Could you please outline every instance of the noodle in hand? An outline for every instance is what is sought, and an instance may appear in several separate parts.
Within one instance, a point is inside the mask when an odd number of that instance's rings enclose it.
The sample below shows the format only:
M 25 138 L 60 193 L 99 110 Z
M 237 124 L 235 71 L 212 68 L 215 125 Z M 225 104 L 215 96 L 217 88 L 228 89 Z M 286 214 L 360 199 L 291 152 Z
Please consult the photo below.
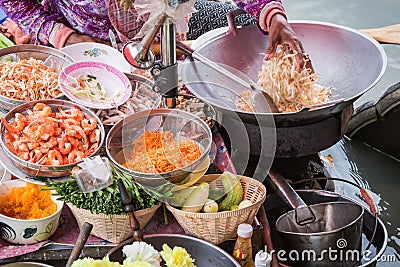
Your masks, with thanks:
M 301 72 L 296 71 L 296 54 L 292 52 L 288 46 L 280 46 L 274 58 L 269 60 L 265 60 L 261 71 L 258 76 L 258 84 L 260 88 L 269 94 L 281 112 L 296 112 L 307 106 L 323 103 L 327 101 L 331 93 L 332 87 L 323 86 L 317 83 L 318 77 L 312 70 L 304 68 Z

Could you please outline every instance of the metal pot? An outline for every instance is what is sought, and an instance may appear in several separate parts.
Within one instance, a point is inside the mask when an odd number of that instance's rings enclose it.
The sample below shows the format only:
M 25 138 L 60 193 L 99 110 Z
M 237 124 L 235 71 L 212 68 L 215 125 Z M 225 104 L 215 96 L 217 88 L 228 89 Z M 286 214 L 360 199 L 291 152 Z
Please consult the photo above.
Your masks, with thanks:
M 3 267 L 52 267 L 51 265 L 43 264 L 44 263 L 32 262 L 19 262 L 17 263 L 12 263 L 3 265 Z
M 183 246 L 195 261 L 196 266 L 219 267 L 240 267 L 240 265 L 234 260 L 232 256 L 220 248 L 208 242 L 190 236 L 169 234 L 156 234 L 152 235 L 148 235 L 144 236 L 144 241 L 154 246 L 155 250 L 162 251 L 162 244 L 168 244 L 171 248 L 174 246 Z M 122 263 L 124 259 L 122 251 L 123 246 L 133 243 L 134 239 L 133 238 L 125 241 L 114 248 L 107 253 L 111 261 L 117 261 Z
M 266 153 L 261 147 L 264 138 L 260 132 L 268 136 L 271 131 L 269 128 L 276 126 L 276 148 L 275 157 L 289 158 L 310 155 L 322 150 L 336 143 L 343 135 L 349 119 L 352 113 L 352 103 L 360 96 L 374 85 L 382 76 L 386 67 L 386 56 L 382 47 L 374 40 L 366 35 L 348 27 L 315 21 L 292 21 L 291 25 L 307 51 L 310 55 L 314 68 L 320 77 L 320 83 L 337 88 L 332 93 L 329 101 L 337 101 L 329 105 L 313 110 L 305 110 L 293 113 L 247 113 L 234 108 L 220 98 L 224 95 L 230 95 L 234 91 L 239 94 L 245 89 L 234 84 L 226 83 L 217 90 L 212 85 L 203 83 L 205 81 L 217 83 L 220 77 L 208 67 L 198 62 L 193 62 L 182 68 L 182 77 L 190 91 L 203 100 L 215 106 L 217 110 L 223 114 L 222 121 L 222 126 L 229 125 L 235 129 L 244 125 L 247 134 L 250 138 L 250 154 L 255 155 L 262 155 Z M 192 46 L 200 54 L 214 61 L 235 68 L 256 81 L 262 63 L 262 58 L 269 41 L 267 36 L 262 34 L 256 25 L 240 28 L 236 28 L 233 14 L 228 15 L 229 29 L 216 29 L 200 37 Z M 232 132 L 231 142 L 240 152 L 247 148 L 242 144 L 243 136 Z M 268 128 L 260 130 L 259 125 Z M 270 123 L 272 116 L 275 126 Z M 268 138 L 273 142 L 275 137 Z
M 376 227 L 376 233 L 372 243 L 374 245 L 369 249 L 372 253 L 365 259 L 362 262 L 359 266 L 375 266 L 377 261 L 384 253 L 387 245 L 388 235 L 386 228 L 383 222 L 378 217 L 378 223 Z M 330 202 L 346 202 L 359 204 L 358 202 L 348 197 L 332 192 L 321 190 L 296 190 L 299 196 L 309 205 Z M 277 221 L 275 220 L 290 209 L 274 194 L 270 194 L 267 198 L 265 204 L 269 222 Z M 363 214 L 362 237 L 362 251 L 366 249 L 375 227 L 375 217 L 369 210 L 365 209 Z M 273 239 L 276 251 L 283 249 L 285 244 L 281 238 L 281 235 L 275 231 L 275 224 L 271 224 Z M 286 266 L 287 262 L 280 261 Z
M 284 245 L 287 254 L 291 262 L 298 266 L 316 267 L 317 266 L 355 266 L 361 259 L 361 242 L 364 209 L 361 205 L 347 202 L 326 202 L 307 206 L 305 203 L 279 174 L 271 170 L 270 175 L 270 185 L 281 199 L 294 209 L 280 216 L 276 222 L 276 229 L 279 233 Z
M 0 145 L 6 154 L 13 162 L 17 166 L 26 174 L 32 177 L 48 177 L 53 178 L 66 176 L 70 175 L 73 168 L 75 166 L 80 162 L 62 165 L 42 165 L 30 162 L 22 159 L 9 150 L 6 144 L 6 129 L 4 124 L 0 124 Z M 92 111 L 85 107 L 69 101 L 54 99 L 48 99 L 46 100 L 40 100 L 32 101 L 19 105 L 8 112 L 4 117 L 7 122 L 13 121 L 16 113 L 26 114 L 27 109 L 31 109 L 38 103 L 43 103 L 51 107 L 53 112 L 58 112 L 58 108 L 62 108 L 64 110 L 78 107 L 83 113 L 87 114 L 96 119 L 97 127 L 100 131 L 100 140 L 97 148 L 90 156 L 98 155 L 105 139 L 105 131 L 102 123 L 98 117 Z

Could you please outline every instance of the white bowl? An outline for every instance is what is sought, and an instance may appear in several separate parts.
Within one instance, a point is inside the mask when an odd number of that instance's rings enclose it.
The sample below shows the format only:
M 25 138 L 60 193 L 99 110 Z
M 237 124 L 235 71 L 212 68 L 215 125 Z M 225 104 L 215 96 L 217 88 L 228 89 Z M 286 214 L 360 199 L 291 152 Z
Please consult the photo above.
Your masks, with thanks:
M 49 216 L 39 219 L 28 220 L 16 219 L 0 214 L 0 237 L 11 243 L 18 244 L 32 244 L 43 241 L 50 237 L 57 229 L 62 208 L 64 203 L 57 200 L 55 196 L 51 196 L 52 200 L 56 203 L 57 207 L 56 212 Z M 6 194 L 14 187 L 22 187 L 26 185 L 26 182 L 18 180 L 9 181 L 0 183 L 0 195 Z
M 64 95 L 72 101 L 87 107 L 95 109 L 108 109 L 117 107 L 125 102 L 130 98 L 132 91 L 132 86 L 129 80 L 124 73 L 112 66 L 104 63 L 92 61 L 82 61 L 80 62 L 72 63 L 66 67 L 61 71 L 58 79 L 58 83 Z M 107 101 L 91 101 L 91 100 L 75 96 L 69 89 L 69 85 L 76 83 L 78 78 L 87 76 L 88 75 L 96 77 L 96 80 L 110 97 L 119 91 L 119 95 L 111 98 Z
M 110 46 L 104 44 L 91 42 L 84 42 L 66 46 L 60 49 L 62 51 L 71 57 L 75 62 L 84 61 L 95 61 L 105 63 L 113 66 L 118 69 L 122 72 L 130 73 L 132 68 L 130 64 L 126 61 L 122 53 Z
M 0 160 L 0 182 L 2 182 L 6 181 L 11 180 L 11 175 L 9 171 L 8 173 L 8 171 L 2 162 Z

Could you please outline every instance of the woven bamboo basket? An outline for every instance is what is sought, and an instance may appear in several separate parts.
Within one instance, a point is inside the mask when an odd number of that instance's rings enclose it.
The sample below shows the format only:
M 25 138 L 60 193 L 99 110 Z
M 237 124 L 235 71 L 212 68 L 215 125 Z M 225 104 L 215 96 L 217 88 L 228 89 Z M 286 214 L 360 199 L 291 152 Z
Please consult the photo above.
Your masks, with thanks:
M 87 222 L 91 223 L 93 227 L 91 234 L 108 241 L 114 243 L 119 243 L 123 241 L 132 236 L 133 232 L 131 227 L 129 217 L 126 215 L 118 215 L 94 214 L 87 210 L 78 208 L 70 203 L 66 203 L 71 210 L 77 221 L 79 228 L 81 228 L 84 223 Z M 134 212 L 135 215 L 140 224 L 140 227 L 142 230 L 151 219 L 161 204 L 157 204 L 150 208 L 139 210 Z
M 237 236 L 237 227 L 242 223 L 247 223 L 251 224 L 261 206 L 264 202 L 266 197 L 266 189 L 264 185 L 255 179 L 243 176 L 238 176 L 243 187 L 244 192 L 243 196 L 243 200 L 250 200 L 253 204 L 247 207 L 231 211 L 226 211 L 215 213 L 195 213 L 182 211 L 167 204 L 166 205 L 169 211 L 171 212 L 187 234 L 203 239 L 214 244 L 219 244 Z M 221 175 L 206 175 L 198 182 L 209 182 L 211 186 L 223 188 L 221 179 L 218 179 Z

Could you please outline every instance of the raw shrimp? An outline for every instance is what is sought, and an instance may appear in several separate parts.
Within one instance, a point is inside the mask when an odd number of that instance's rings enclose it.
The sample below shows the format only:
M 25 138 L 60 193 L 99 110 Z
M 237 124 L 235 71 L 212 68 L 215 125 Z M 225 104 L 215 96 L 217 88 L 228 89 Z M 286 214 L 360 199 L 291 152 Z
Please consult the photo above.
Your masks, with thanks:
M 21 121 L 21 120 L 17 122 L 17 121 L 12 122 L 11 124 L 6 121 L 2 116 L 1 120 L 3 124 L 8 131 L 19 133 L 20 132 L 24 129 L 25 125 L 26 125 L 24 121 Z
M 82 142 L 77 139 L 71 136 L 67 136 L 67 139 L 70 144 L 74 147 L 76 148 L 76 147 L 80 146 L 81 143 Z
M 100 141 L 100 130 L 98 129 L 94 129 L 96 130 L 92 131 L 89 137 L 89 141 L 92 143 L 99 143 Z
M 81 126 L 85 133 L 86 134 L 90 134 L 90 132 L 97 128 L 97 123 L 96 119 L 89 115 L 85 114 L 85 118 L 81 121 Z
M 60 153 L 64 155 L 68 155 L 71 151 L 72 150 L 72 146 L 71 143 L 69 143 L 66 136 L 61 137 L 63 138 L 59 138 L 58 143 L 59 146 L 58 146 Z
M 85 156 L 88 156 L 94 153 L 98 147 L 98 143 L 93 143 L 95 144 L 91 144 L 93 145 L 86 151 L 84 153 Z
M 81 127 L 75 125 L 68 127 L 66 130 L 66 135 L 74 137 L 82 138 L 82 141 L 84 150 L 87 150 L 89 147 L 89 140 L 88 138 Z
M 27 143 L 24 141 L 17 141 L 13 143 L 14 147 L 14 149 L 18 152 L 16 153 L 21 152 L 29 152 L 29 149 Z
M 59 151 L 55 150 L 51 150 L 48 152 L 47 161 L 48 165 L 63 165 L 64 163 L 64 159 L 62 155 Z
M 85 157 L 89 156 L 95 152 L 99 145 L 101 133 L 98 127 L 96 119 L 90 116 L 87 116 L 77 107 L 67 110 L 63 110 L 59 107 L 60 112 L 53 113 L 51 107 L 43 103 L 38 103 L 31 109 L 26 109 L 26 115 L 17 112 L 13 122 L 8 122 L 2 119 L 6 129 L 5 135 L 6 137 L 5 143 L 10 151 L 20 158 L 37 164 L 48 165 L 61 165 L 68 164 L 80 161 Z
M 53 135 L 47 142 L 43 142 L 41 145 L 42 147 L 47 148 L 49 149 L 54 147 L 57 146 L 58 142 L 56 138 Z
M 84 158 L 86 157 L 84 153 L 81 151 L 75 150 L 73 150 L 69 153 L 68 158 L 68 162 L 69 164 L 80 161 Z
M 47 117 L 50 117 L 52 114 L 52 108 L 47 105 L 43 103 L 37 103 L 33 108 L 34 113 Z
M 68 110 L 64 110 L 60 107 L 58 107 L 59 111 L 61 115 L 59 115 L 60 117 L 64 119 L 68 118 L 73 119 L 78 121 L 82 121 L 84 119 L 85 115 L 80 109 L 76 107 Z
M 33 163 L 37 163 L 37 162 L 41 161 L 42 158 L 46 156 L 43 156 L 43 154 L 40 149 L 35 149 L 30 152 L 30 157 L 29 161 Z

